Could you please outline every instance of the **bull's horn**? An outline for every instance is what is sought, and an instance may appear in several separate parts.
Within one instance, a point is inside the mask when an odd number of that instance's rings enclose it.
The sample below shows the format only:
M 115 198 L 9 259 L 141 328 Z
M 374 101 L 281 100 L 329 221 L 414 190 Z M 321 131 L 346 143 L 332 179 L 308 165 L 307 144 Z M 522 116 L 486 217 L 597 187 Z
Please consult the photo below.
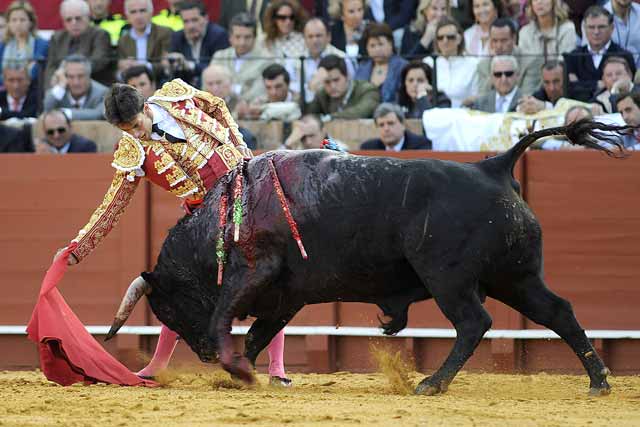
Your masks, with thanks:
M 152 289 L 150 284 L 141 277 L 140 276 L 133 280 L 123 298 L 110 330 L 104 340 L 107 341 L 113 337 L 124 324 L 130 315 L 139 299 L 144 295 L 150 294 Z

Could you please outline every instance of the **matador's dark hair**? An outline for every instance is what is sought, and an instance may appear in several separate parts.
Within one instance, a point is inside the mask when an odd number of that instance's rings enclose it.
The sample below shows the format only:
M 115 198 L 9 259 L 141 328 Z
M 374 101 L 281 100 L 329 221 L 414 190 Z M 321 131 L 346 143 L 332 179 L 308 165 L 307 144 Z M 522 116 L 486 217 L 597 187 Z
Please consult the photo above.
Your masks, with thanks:
M 132 86 L 115 82 L 106 94 L 104 102 L 105 110 L 105 117 L 109 123 L 116 125 L 124 123 L 129 123 L 134 120 L 137 115 L 143 110 L 144 102 L 144 98 L 141 93 Z

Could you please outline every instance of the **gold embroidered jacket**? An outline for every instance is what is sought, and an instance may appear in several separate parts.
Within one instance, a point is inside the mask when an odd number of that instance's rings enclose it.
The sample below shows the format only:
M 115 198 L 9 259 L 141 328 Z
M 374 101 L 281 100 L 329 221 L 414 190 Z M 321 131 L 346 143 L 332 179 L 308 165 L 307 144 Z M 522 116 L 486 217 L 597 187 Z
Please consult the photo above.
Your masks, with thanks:
M 114 154 L 112 165 L 116 170 L 112 183 L 100 205 L 73 241 L 79 244 L 73 252 L 79 261 L 86 257 L 114 227 L 130 201 L 140 181 L 143 176 L 181 198 L 192 200 L 202 199 L 208 190 L 218 179 L 236 166 L 244 156 L 250 157 L 251 153 L 244 142 L 240 133 L 223 100 L 205 92 L 198 90 L 177 79 L 163 85 L 147 102 L 156 104 L 167 111 L 176 121 L 184 133 L 186 142 L 172 143 L 167 141 L 139 140 L 124 131 Z

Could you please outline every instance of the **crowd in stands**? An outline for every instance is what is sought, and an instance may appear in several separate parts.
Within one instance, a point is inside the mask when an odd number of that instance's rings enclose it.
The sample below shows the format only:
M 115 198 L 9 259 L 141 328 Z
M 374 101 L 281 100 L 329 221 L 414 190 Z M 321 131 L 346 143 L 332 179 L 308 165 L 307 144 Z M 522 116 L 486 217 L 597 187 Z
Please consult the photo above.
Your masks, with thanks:
M 284 120 L 288 133 L 281 147 L 293 149 L 318 148 L 325 137 L 324 123 L 333 119 L 373 119 L 381 138 L 362 143 L 362 149 L 431 149 L 430 135 L 417 135 L 407 130 L 404 119 L 421 119 L 425 111 L 435 108 L 467 108 L 492 113 L 520 112 L 527 115 L 553 109 L 562 97 L 586 103 L 565 119 L 619 112 L 627 124 L 640 125 L 640 4 L 631 0 L 588 1 L 562 0 L 383 0 L 221 0 L 217 22 L 212 22 L 206 5 L 199 0 L 169 0 L 167 9 L 155 10 L 153 0 L 125 0 L 123 15 L 112 13 L 110 0 L 62 0 L 58 11 L 64 27 L 50 35 L 38 30 L 38 16 L 28 0 L 11 2 L 0 18 L 0 136 L 0 151 L 95 152 L 96 144 L 73 134 L 73 121 L 103 119 L 105 94 L 114 82 L 130 83 L 148 98 L 165 82 L 178 77 L 225 100 L 236 120 Z M 630 148 L 640 145 L 640 131 L 625 137 L 625 145 Z M 41 126 L 42 137 L 25 144 L 32 126 Z M 241 129 L 250 146 L 261 146 L 247 129 Z

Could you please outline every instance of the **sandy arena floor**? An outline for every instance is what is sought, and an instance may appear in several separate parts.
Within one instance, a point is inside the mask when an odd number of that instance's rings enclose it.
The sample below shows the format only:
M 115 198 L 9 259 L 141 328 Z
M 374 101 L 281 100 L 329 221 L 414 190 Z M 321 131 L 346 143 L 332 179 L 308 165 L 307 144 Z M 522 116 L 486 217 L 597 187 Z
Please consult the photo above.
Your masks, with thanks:
M 150 389 L 100 385 L 62 387 L 47 381 L 41 372 L 0 372 L 0 426 L 116 426 L 139 425 L 167 427 L 171 426 L 260 425 L 335 426 L 339 425 L 428 426 L 640 426 L 640 376 L 609 377 L 614 391 L 609 396 L 597 398 L 588 396 L 588 380 L 586 376 L 528 375 L 459 374 L 446 395 L 429 397 L 406 394 L 401 383 L 384 374 L 354 374 L 343 372 L 325 375 L 309 374 L 292 374 L 295 388 L 281 389 L 266 386 L 267 376 L 258 374 L 259 386 L 248 388 L 232 382 L 226 373 L 199 367 L 197 371 L 169 371 L 160 380 L 165 384 L 160 388 Z M 405 379 L 414 386 L 423 376 L 411 371 Z

